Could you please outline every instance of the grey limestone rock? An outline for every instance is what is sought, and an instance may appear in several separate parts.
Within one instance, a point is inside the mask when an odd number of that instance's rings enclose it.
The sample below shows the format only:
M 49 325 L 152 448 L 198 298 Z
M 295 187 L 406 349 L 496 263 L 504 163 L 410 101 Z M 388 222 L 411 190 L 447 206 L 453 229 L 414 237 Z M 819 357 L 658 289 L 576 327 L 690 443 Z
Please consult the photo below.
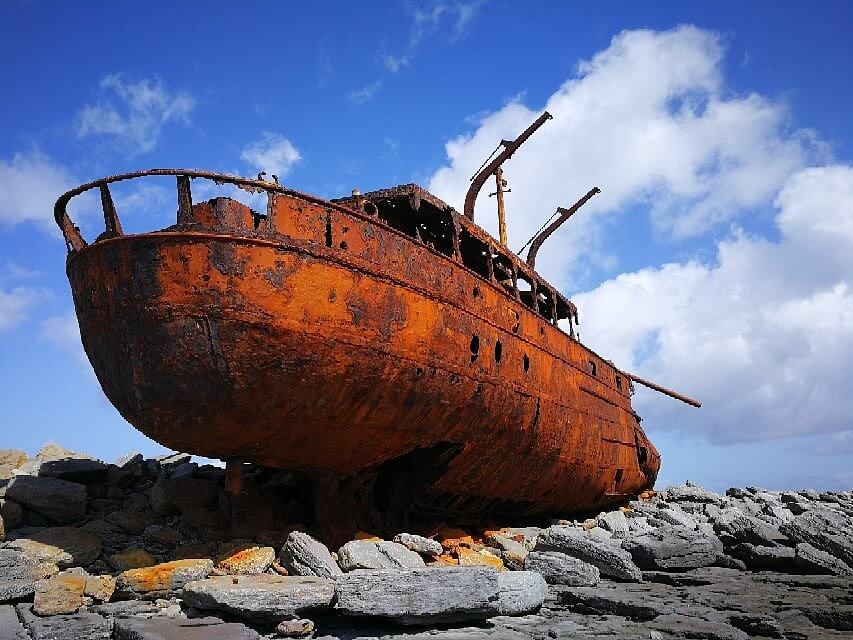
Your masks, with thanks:
M 527 614 L 539 609 L 543 603 L 547 594 L 547 585 L 540 573 L 529 571 L 509 571 L 498 573 L 499 595 L 499 603 L 498 607 L 500 615 L 518 616 Z
M 336 580 L 336 610 L 345 615 L 390 618 L 402 624 L 421 625 L 484 619 L 500 613 L 500 585 L 498 573 L 491 568 L 467 567 L 449 567 L 438 569 L 416 569 L 391 572 L 375 571 L 357 571 L 346 574 Z
M 533 571 L 541 574 L 547 583 L 554 584 L 561 584 L 569 586 L 594 586 L 600 583 L 600 573 L 598 568 L 577 558 L 558 552 L 545 552 L 535 551 L 528 554 L 525 560 L 524 567 L 527 571 Z
M 202 610 L 220 610 L 247 620 L 277 620 L 303 611 L 327 607 L 331 604 L 335 594 L 335 582 L 324 578 L 262 574 L 253 576 L 220 576 L 188 583 L 184 587 L 182 596 L 185 603 Z
M 688 482 L 682 485 L 673 485 L 661 492 L 661 498 L 666 501 L 685 502 L 692 502 L 721 504 L 723 500 L 722 496 L 701 487 L 696 486 Z
M 343 574 L 343 572 L 332 557 L 327 547 L 306 533 L 294 531 L 290 533 L 281 552 L 281 558 L 285 567 L 294 575 L 307 576 L 315 576 L 325 578 L 335 578 Z
M 6 496 L 30 509 L 56 522 L 68 523 L 82 518 L 86 511 L 87 492 L 85 487 L 79 484 L 54 478 L 19 475 L 11 480 L 6 489 Z
M 777 546 L 771 547 L 742 543 L 730 548 L 729 553 L 736 558 L 742 560 L 749 569 L 756 570 L 768 570 L 787 571 L 794 568 L 795 552 L 794 548 Z
M 623 511 L 602 512 L 596 519 L 597 526 L 612 533 L 628 528 L 628 519 Z
M 616 615 L 637 620 L 650 620 L 667 613 L 671 613 L 670 609 L 661 605 L 658 601 L 648 598 L 643 594 L 626 591 L 611 587 L 575 587 L 562 590 L 558 595 L 560 603 L 568 606 L 573 610 L 581 613 L 604 614 Z
M 853 536 L 849 525 L 850 519 L 827 508 L 815 509 L 797 517 L 793 520 L 780 526 L 782 532 L 797 543 L 807 542 L 816 548 L 828 553 L 840 559 L 849 566 L 853 566 Z
M 713 565 L 723 550 L 722 544 L 716 537 L 683 530 L 674 529 L 668 532 L 663 531 L 627 539 L 623 544 L 639 568 L 649 570 L 681 570 Z
M 426 557 L 435 557 L 442 554 L 443 550 L 441 544 L 435 540 L 418 535 L 406 533 L 402 533 L 395 536 L 393 541 L 403 545 L 408 549 Z
M 28 640 L 28 636 L 24 627 L 20 623 L 14 608 L 9 605 L 0 605 L 0 637 L 4 640 Z
M 86 612 L 82 612 L 71 615 L 58 615 L 46 617 L 39 617 L 32 612 L 32 604 L 16 606 L 19 616 L 30 633 L 33 640 L 110 640 L 112 634 L 111 630 L 112 622 L 96 614 Z
M 842 576 L 853 576 L 853 569 L 840 559 L 807 543 L 801 543 L 796 545 L 794 562 L 797 567 L 808 573 L 825 573 Z
M 23 553 L 17 550 L 5 548 L 0 548 L 0 603 L 11 602 L 30 597 L 34 594 L 36 581 L 45 577 L 50 573 L 45 567 Z M 56 571 L 55 565 L 52 572 Z
M 424 560 L 420 555 L 398 543 L 385 541 L 354 540 L 347 543 L 337 551 L 338 563 L 342 570 L 346 572 L 358 569 L 386 569 L 390 570 L 404 568 L 422 568 L 426 566 Z
M 582 560 L 597 567 L 602 575 L 628 581 L 642 581 L 642 572 L 633 561 L 631 554 L 624 550 L 616 541 L 604 540 L 591 536 L 579 529 L 570 526 L 556 525 L 547 529 L 539 536 L 536 547 L 536 551 L 556 551 Z
M 240 623 L 224 622 L 216 618 L 174 619 L 161 617 L 157 618 L 141 618 L 115 619 L 113 640 L 258 640 L 262 637 L 254 630 Z
M 487 537 L 487 542 L 500 551 L 500 555 L 506 567 L 512 570 L 521 570 L 524 566 L 525 559 L 529 552 L 525 546 L 520 542 L 502 535 L 497 534 L 493 534 Z

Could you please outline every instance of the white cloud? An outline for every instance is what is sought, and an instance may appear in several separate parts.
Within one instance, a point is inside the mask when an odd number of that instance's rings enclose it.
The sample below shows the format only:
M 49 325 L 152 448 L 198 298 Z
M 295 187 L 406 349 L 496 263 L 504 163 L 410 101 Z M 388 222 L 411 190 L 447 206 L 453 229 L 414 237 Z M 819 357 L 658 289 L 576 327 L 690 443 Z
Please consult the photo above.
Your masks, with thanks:
M 26 320 L 32 308 L 43 295 L 39 290 L 20 286 L 9 289 L 0 288 L 0 332 L 10 330 L 18 326 Z
M 55 224 L 53 216 L 53 207 L 56 199 L 59 195 L 75 185 L 75 181 L 66 169 L 38 151 L 32 151 L 25 153 L 16 153 L 8 162 L 0 158 L 0 224 L 12 226 L 25 222 L 34 222 L 58 236 L 59 231 Z
M 142 79 L 137 82 L 126 82 L 121 74 L 112 74 L 103 78 L 99 84 L 103 98 L 95 104 L 84 106 L 78 114 L 78 137 L 83 138 L 91 136 L 109 138 L 122 150 L 135 154 L 151 151 L 159 141 L 163 126 L 168 123 L 189 124 L 189 116 L 195 105 L 195 99 L 186 91 L 170 92 L 159 78 Z
M 241 154 L 241 159 L 248 163 L 254 170 L 261 171 L 276 175 L 282 179 L 289 174 L 294 165 L 300 161 L 302 157 L 291 141 L 277 134 L 269 132 L 264 132 L 261 138 L 245 147 Z
M 612 260 L 602 250 L 602 232 L 618 212 L 639 202 L 648 209 L 657 232 L 674 237 L 696 235 L 770 200 L 788 175 L 805 166 L 815 151 L 812 136 L 788 130 L 785 106 L 758 95 L 734 96 L 724 88 L 721 67 L 724 52 L 718 35 L 686 25 L 667 32 L 635 31 L 619 33 L 607 49 L 578 65 L 577 75 L 569 79 L 547 101 L 544 108 L 554 115 L 503 168 L 513 192 L 507 196 L 509 239 L 513 249 L 521 246 L 558 205 L 567 206 L 596 184 L 604 191 L 552 237 L 542 251 L 536 266 L 558 283 L 569 285 L 568 268 L 582 258 L 601 264 Z M 427 188 L 460 209 L 470 178 L 500 139 L 513 139 L 544 110 L 524 105 L 519 98 L 483 119 L 476 130 L 446 143 L 449 164 L 434 173 Z M 495 210 L 484 189 L 477 206 L 477 221 L 492 232 L 496 231 Z
M 376 95 L 382 86 L 382 80 L 379 79 L 362 87 L 354 90 L 350 92 L 349 97 L 352 102 L 358 105 L 364 104 Z
M 671 400 L 649 393 L 639 394 L 636 406 L 654 427 L 697 433 L 721 443 L 822 433 L 838 442 L 849 443 L 853 428 L 853 396 L 849 390 L 853 372 L 853 166 L 831 166 L 803 170 L 788 178 L 776 199 L 779 240 L 774 242 L 736 231 L 732 238 L 718 244 L 715 264 L 675 263 L 623 274 L 574 299 L 582 312 L 582 340 L 621 366 L 701 399 L 705 406 L 699 410 L 688 410 Z

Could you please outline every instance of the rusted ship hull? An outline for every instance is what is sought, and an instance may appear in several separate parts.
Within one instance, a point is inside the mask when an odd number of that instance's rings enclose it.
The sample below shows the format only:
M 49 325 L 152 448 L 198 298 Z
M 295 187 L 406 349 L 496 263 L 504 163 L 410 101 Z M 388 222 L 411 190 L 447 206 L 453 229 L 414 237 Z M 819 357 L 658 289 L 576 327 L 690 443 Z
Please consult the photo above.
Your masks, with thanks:
M 171 448 L 227 460 L 239 460 L 338 479 L 370 478 L 359 486 L 389 509 L 388 487 L 410 507 L 446 513 L 535 515 L 594 510 L 653 486 L 660 459 L 631 410 L 629 384 L 617 370 L 559 328 L 495 281 L 489 282 L 460 263 L 458 245 L 449 256 L 364 212 L 364 202 L 333 204 L 290 193 L 272 193 L 266 217 L 226 198 L 181 208 L 178 225 L 162 232 L 125 236 L 116 231 L 71 252 L 67 267 L 85 349 L 106 395 L 124 417 L 143 433 Z M 457 246 L 462 223 L 453 215 Z

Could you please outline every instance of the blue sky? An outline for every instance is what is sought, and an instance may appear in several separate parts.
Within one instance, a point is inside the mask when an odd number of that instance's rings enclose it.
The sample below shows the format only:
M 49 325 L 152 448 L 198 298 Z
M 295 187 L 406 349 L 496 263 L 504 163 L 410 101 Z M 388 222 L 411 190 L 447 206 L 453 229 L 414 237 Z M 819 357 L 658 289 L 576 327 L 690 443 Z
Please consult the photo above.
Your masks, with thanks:
M 583 340 L 624 367 L 704 400 L 698 411 L 640 390 L 634 402 L 665 459 L 660 483 L 691 479 L 719 489 L 732 485 L 848 487 L 853 483 L 853 302 L 853 130 L 850 123 L 851 8 L 848 3 L 716 2 L 515 3 L 507 1 L 437 0 L 430 2 L 324 4 L 124 3 L 7 2 L 0 5 L 0 135 L 0 444 L 34 451 L 48 439 L 110 459 L 132 449 L 161 450 L 122 421 L 103 396 L 80 347 L 64 270 L 64 248 L 51 223 L 52 202 L 64 189 L 103 175 L 156 166 L 196 167 L 251 175 L 272 168 L 292 187 L 330 197 L 411 181 L 419 182 L 459 208 L 468 178 L 501 137 L 512 138 L 546 107 L 556 115 L 507 166 L 510 245 L 517 248 L 557 205 L 568 205 L 595 183 L 604 191 L 540 253 L 539 269 L 580 304 Z M 170 183 L 154 181 L 143 190 L 128 188 L 116 194 L 126 231 L 169 225 L 174 209 Z M 75 212 L 90 238 L 98 232 L 98 212 L 85 204 Z M 478 221 L 494 232 L 490 202 L 478 206 Z

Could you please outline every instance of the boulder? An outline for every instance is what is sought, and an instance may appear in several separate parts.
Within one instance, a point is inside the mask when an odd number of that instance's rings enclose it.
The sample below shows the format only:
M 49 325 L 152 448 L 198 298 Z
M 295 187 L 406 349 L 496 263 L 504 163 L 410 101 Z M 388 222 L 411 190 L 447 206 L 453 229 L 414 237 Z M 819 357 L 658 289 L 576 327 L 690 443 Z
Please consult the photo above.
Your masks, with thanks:
M 524 615 L 538 610 L 542 605 L 547 594 L 547 585 L 544 579 L 539 573 L 530 571 L 511 571 L 498 574 L 499 596 L 498 610 L 501 615 L 517 616 Z
M 633 561 L 631 554 L 621 548 L 617 542 L 599 539 L 579 529 L 570 526 L 556 525 L 548 528 L 539 536 L 536 546 L 536 551 L 556 551 L 577 558 L 598 568 L 601 574 L 620 580 L 638 582 L 642 580 L 642 572 Z
M 24 518 L 23 508 L 15 501 L 7 499 L 0 499 L 0 517 L 2 517 L 4 525 L 6 531 L 14 530 L 22 525 Z
M 489 568 L 448 567 L 440 569 L 414 569 L 391 572 L 375 571 L 358 571 L 345 574 L 335 582 L 336 611 L 349 616 L 367 616 L 392 619 L 401 624 L 416 625 L 481 620 L 500 614 L 500 590 L 499 573 Z
M 6 489 L 6 496 L 32 510 L 56 522 L 66 523 L 78 520 L 86 513 L 87 489 L 82 485 L 59 479 L 28 476 L 16 476 L 9 483 Z
M 6 496 L 30 509 L 56 522 L 73 522 L 82 518 L 86 511 L 86 486 L 54 478 L 40 478 L 33 476 L 15 476 L 6 488 Z
M 54 565 L 51 570 L 20 551 L 6 548 L 0 548 L 0 603 L 11 602 L 33 596 L 36 581 L 46 577 L 57 570 Z
M 86 576 L 84 594 L 95 601 L 101 603 L 109 602 L 115 590 L 116 584 L 116 580 L 113 576 L 107 575 L 101 575 L 99 576 Z
M 156 598 L 179 592 L 186 583 L 202 579 L 210 575 L 213 570 L 213 561 L 208 559 L 187 559 L 158 564 L 150 567 L 127 570 L 118 575 L 116 581 L 116 593 L 122 597 Z
M 381 569 L 422 568 L 426 566 L 421 556 L 398 543 L 382 541 L 358 540 L 353 540 L 342 546 L 337 553 L 339 566 L 345 572 L 361 569 Z
M 597 526 L 612 533 L 618 531 L 623 530 L 628 528 L 628 519 L 624 512 L 620 511 L 602 512 L 596 519 Z
M 252 545 L 236 545 L 227 550 L 219 559 L 216 565 L 216 569 L 223 573 L 231 575 L 251 575 L 264 573 L 272 564 L 276 558 L 275 550 L 271 547 L 264 547 Z
M 65 458 L 41 462 L 38 472 L 39 477 L 50 477 L 83 483 L 97 482 L 106 478 L 108 471 L 108 465 L 98 460 L 87 458 Z
M 801 543 L 796 545 L 794 562 L 797 567 L 807 573 L 823 573 L 841 576 L 853 576 L 853 569 L 841 560 L 830 554 L 820 550 L 807 543 Z
M 546 582 L 550 584 L 559 584 L 571 586 L 594 586 L 600 583 L 600 573 L 598 568 L 577 558 L 558 552 L 546 552 L 534 551 L 527 555 L 524 565 L 525 570 L 536 572 L 542 575 Z
M 281 561 L 292 575 L 309 576 L 328 578 L 335 578 L 343 574 L 343 572 L 333 558 L 327 547 L 306 533 L 295 531 L 290 533 L 281 552 Z
M 26 453 L 20 450 L 14 449 L 0 449 L 0 465 L 7 465 L 13 469 L 17 469 L 24 465 L 29 459 Z
M 324 578 L 297 576 L 264 575 L 235 577 L 221 576 L 190 582 L 184 586 L 182 597 L 185 603 L 201 610 L 219 610 L 247 620 L 272 621 L 294 615 L 298 613 L 330 606 L 335 594 L 335 581 Z
M 795 549 L 788 547 L 773 547 L 754 545 L 747 543 L 742 543 L 730 548 L 729 553 L 734 557 L 743 561 L 747 568 L 754 570 L 766 570 L 789 571 L 795 568 Z
M 20 550 L 38 562 L 55 564 L 61 569 L 73 567 L 85 567 L 96 561 L 100 555 L 102 546 L 100 538 L 82 529 L 71 527 L 47 527 L 49 528 L 23 529 L 15 532 L 13 539 L 7 543 L 6 547 Z
M 395 536 L 393 541 L 422 556 L 429 558 L 433 558 L 441 555 L 443 548 L 439 542 L 422 536 L 406 533 L 402 533 Z
M 665 501 L 684 502 L 703 503 L 722 504 L 723 500 L 722 496 L 688 482 L 682 485 L 672 485 L 659 494 L 661 499 Z
M 75 613 L 79 608 L 85 604 L 85 595 L 86 577 L 78 575 L 60 574 L 45 580 L 41 580 L 36 583 L 33 608 L 33 612 L 40 616 L 46 616 Z
M 719 555 L 723 553 L 723 545 L 716 537 L 683 530 L 674 529 L 630 538 L 624 541 L 623 546 L 631 555 L 636 565 L 645 570 L 686 570 L 715 564 Z
M 792 540 L 798 543 L 809 543 L 814 547 L 840 559 L 849 566 L 853 567 L 853 534 L 850 530 L 849 519 L 836 512 L 824 508 L 819 510 L 813 509 L 789 522 L 781 525 L 780 530 Z

